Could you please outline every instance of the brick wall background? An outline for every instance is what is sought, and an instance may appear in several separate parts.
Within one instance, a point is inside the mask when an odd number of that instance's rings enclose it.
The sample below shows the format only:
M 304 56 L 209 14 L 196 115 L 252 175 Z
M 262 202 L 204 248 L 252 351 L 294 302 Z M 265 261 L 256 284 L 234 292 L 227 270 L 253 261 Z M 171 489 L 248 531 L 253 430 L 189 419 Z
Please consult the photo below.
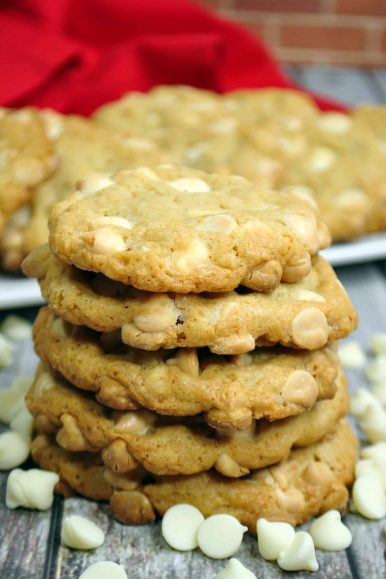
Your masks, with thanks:
M 259 36 L 265 41 L 280 61 L 290 63 L 324 63 L 342 65 L 377 66 L 386 66 L 386 0 L 198 0 L 203 4 L 240 23 Z

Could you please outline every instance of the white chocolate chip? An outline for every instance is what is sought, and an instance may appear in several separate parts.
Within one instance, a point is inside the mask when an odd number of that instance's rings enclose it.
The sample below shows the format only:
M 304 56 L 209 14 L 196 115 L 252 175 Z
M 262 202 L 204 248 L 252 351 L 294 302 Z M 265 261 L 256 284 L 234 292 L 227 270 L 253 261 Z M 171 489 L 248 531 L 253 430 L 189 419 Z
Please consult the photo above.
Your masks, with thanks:
M 329 328 L 325 314 L 317 308 L 307 308 L 300 311 L 296 316 L 292 322 L 292 328 L 293 340 L 296 345 L 302 348 L 309 349 L 315 349 L 320 348 L 327 343 L 329 332 Z
M 358 370 L 363 368 L 366 364 L 367 359 L 364 351 L 359 343 L 355 341 L 346 342 L 339 344 L 338 351 L 338 355 L 341 362 L 344 368 L 354 369 Z
M 362 388 L 358 388 L 355 392 L 351 397 L 350 406 L 350 412 L 356 417 L 362 417 L 367 411 L 370 407 L 378 406 L 379 402 L 368 389 Z
M 128 579 L 127 575 L 123 567 L 115 562 L 107 561 L 100 561 L 90 565 L 79 577 L 79 579 Z
M 363 415 L 359 419 L 359 425 L 364 432 L 371 443 L 375 443 L 381 441 L 386 441 L 386 410 L 382 406 L 378 400 L 374 398 L 376 403 L 369 406 Z
M 204 521 L 204 517 L 198 509 L 191 505 L 187 504 L 177 504 L 168 509 L 162 519 L 162 534 L 166 542 L 173 548 L 180 551 L 187 551 L 195 549 L 198 545 L 198 540 L 197 533 L 200 526 Z
M 189 246 L 186 249 L 182 250 L 175 251 L 172 256 L 172 260 L 173 264 L 178 270 L 185 271 L 195 267 L 199 267 L 202 265 L 206 265 L 208 262 L 209 255 L 207 246 L 201 241 L 197 239 L 193 239 Z
M 29 411 L 23 398 L 19 407 L 18 405 L 18 410 L 10 422 L 10 429 L 15 432 L 19 434 L 28 441 L 30 441 L 32 437 L 33 423 L 33 417 Z
M 157 174 L 152 170 L 147 167 L 138 167 L 134 172 L 135 175 L 140 177 L 143 178 L 158 181 L 160 180 Z M 167 165 L 163 165 L 161 166 L 167 167 Z
M 222 134 L 226 135 L 234 131 L 237 127 L 237 119 L 232 117 L 224 117 L 210 124 L 208 128 L 212 132 L 218 134 Z
M 377 459 L 386 460 L 386 442 L 379 442 L 375 444 L 365 447 L 360 451 L 360 455 L 362 458 Z
M 342 209 L 352 210 L 355 209 L 363 211 L 368 207 L 369 201 L 368 196 L 365 191 L 357 188 L 352 188 L 341 191 L 334 196 L 334 203 L 338 205 Z
M 301 301 L 305 301 L 309 302 L 311 301 L 318 302 L 323 303 L 321 302 L 326 302 L 325 298 L 319 294 L 313 291 L 300 288 L 294 293 L 294 299 Z
M 312 152 L 309 162 L 311 170 L 315 172 L 320 173 L 324 172 L 332 167 L 336 160 L 336 154 L 333 150 L 323 147 L 316 147 Z
M 373 335 L 370 341 L 370 345 L 371 351 L 375 354 L 385 354 L 386 356 L 386 333 L 379 333 L 374 335 Z
M 278 559 L 278 566 L 287 571 L 299 571 L 303 570 L 308 571 L 317 571 L 319 567 L 316 557 L 312 536 L 305 532 L 301 531 L 296 533 L 291 545 L 281 553 Z
M 115 429 L 119 431 L 128 432 L 137 435 L 144 435 L 150 430 L 156 419 L 156 415 L 144 410 L 140 411 L 119 412 L 118 417 L 115 423 Z
M 382 380 L 386 380 L 386 355 L 380 354 L 372 361 L 368 365 L 366 369 L 366 376 L 369 381 L 373 382 L 377 382 Z
M 227 337 L 219 338 L 213 346 L 210 346 L 210 349 L 213 353 L 221 355 L 228 355 L 232 354 L 234 355 L 246 353 L 254 350 L 256 345 L 255 340 L 251 334 L 247 334 L 245 335 L 234 335 Z
M 7 337 L 13 340 L 18 341 L 22 341 L 31 338 L 32 329 L 32 325 L 26 320 L 18 316 L 10 315 L 6 317 L 1 325 L 1 332 Z
M 289 403 L 298 404 L 308 408 L 314 404 L 318 395 L 318 387 L 313 375 L 304 370 L 294 370 L 289 376 L 282 389 L 282 394 L 285 401 Z
M 104 227 L 109 225 L 113 225 L 124 228 L 129 230 L 133 228 L 133 224 L 126 219 L 118 216 L 102 216 L 97 218 L 97 220 L 93 223 L 94 227 Z
M 104 174 L 96 174 L 91 174 L 84 178 L 79 182 L 78 189 L 83 196 L 87 196 L 92 195 L 97 192 L 109 186 L 114 184 L 114 182 L 108 175 Z
M 233 217 L 228 214 L 224 213 L 217 214 L 211 215 L 205 218 L 196 228 L 198 231 L 221 232 L 225 233 L 229 233 L 237 227 L 237 223 Z
M 210 517 L 202 523 L 198 530 L 198 544 L 203 553 L 208 556 L 215 559 L 222 559 L 230 557 L 237 552 L 241 544 L 243 538 L 243 534 L 249 529 L 244 526 L 233 516 L 225 514 L 218 514 Z
M 94 232 L 94 239 L 92 249 L 95 253 L 106 255 L 112 254 L 116 252 L 121 252 L 126 250 L 126 244 L 121 235 L 107 227 L 102 228 L 98 229 Z
M 288 548 L 294 539 L 295 537 L 295 530 L 290 524 L 282 522 L 270 522 L 263 518 L 260 518 L 257 522 L 257 534 L 259 553 L 266 560 L 274 560 L 278 559 L 282 551 Z
M 61 115 L 49 109 L 45 109 L 39 112 L 48 138 L 51 140 L 55 140 L 62 134 L 64 126 L 63 120 Z
M 382 381 L 374 384 L 371 390 L 372 393 L 375 398 L 384 406 L 386 406 L 386 380 Z
M 386 490 L 386 458 L 367 458 L 357 461 L 355 468 L 355 476 L 357 479 L 364 476 L 368 476 L 377 479 L 381 485 L 385 492 Z
M 241 562 L 234 558 L 231 558 L 226 567 L 215 576 L 214 579 L 256 579 L 256 575 L 244 566 Z
M 10 470 L 24 463 L 30 453 L 30 444 L 28 440 L 17 432 L 10 431 L 0 434 L 0 470 Z
M 332 510 L 327 512 L 313 522 L 309 528 L 309 532 L 313 539 L 315 546 L 320 549 L 327 551 L 339 551 L 347 549 L 352 544 L 352 536 L 350 530 L 341 522 L 341 514 L 336 510 Z
M 59 476 L 55 473 L 37 469 L 33 469 L 26 471 L 19 469 L 15 469 L 10 474 L 7 481 L 6 500 L 6 504 L 9 509 L 15 509 L 20 506 L 31 509 L 44 510 L 48 510 L 52 505 L 54 494 L 54 487 L 59 481 Z
M 66 516 L 63 522 L 61 536 L 62 543 L 70 548 L 86 550 L 99 548 L 104 543 L 105 537 L 104 533 L 101 528 L 92 521 L 84 517 L 76 515 Z
M 342 134 L 346 133 L 350 130 L 352 123 L 351 118 L 347 115 L 343 113 L 335 112 L 330 112 L 328 113 L 322 113 L 319 118 L 317 122 L 318 126 L 323 130 L 336 134 Z
M 169 185 L 181 192 L 192 193 L 200 193 L 209 192 L 210 188 L 206 182 L 201 179 L 195 178 L 180 178 L 175 180 L 168 182 Z
M 23 399 L 33 380 L 32 378 L 22 377 L 14 381 L 10 388 L 4 389 L 0 389 L 0 421 L 9 424 L 14 417 L 20 410 L 23 404 Z
M 9 366 L 12 362 L 12 355 L 14 351 L 14 346 L 4 335 L 0 334 L 0 368 L 4 368 Z
M 354 482 L 352 493 L 353 504 L 356 512 L 368 519 L 375 520 L 383 518 L 386 514 L 386 496 L 381 484 L 376 478 L 369 476 L 362 476 Z
M 295 213 L 293 214 L 289 214 L 285 217 L 285 221 L 291 229 L 303 242 L 312 254 L 315 254 L 319 248 L 318 229 L 315 214 L 305 215 Z

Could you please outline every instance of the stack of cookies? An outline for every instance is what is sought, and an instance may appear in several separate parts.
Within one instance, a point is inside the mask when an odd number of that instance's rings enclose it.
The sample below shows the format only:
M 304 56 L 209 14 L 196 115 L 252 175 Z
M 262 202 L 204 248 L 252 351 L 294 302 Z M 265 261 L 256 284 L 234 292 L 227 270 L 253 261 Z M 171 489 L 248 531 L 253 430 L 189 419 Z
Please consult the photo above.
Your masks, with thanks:
M 357 322 L 354 308 L 330 266 L 316 253 L 329 243 L 329 234 L 317 214 L 314 202 L 306 194 L 268 191 L 240 177 L 204 173 L 194 169 L 162 165 L 84 178 L 75 193 L 54 206 L 49 223 L 50 243 L 34 251 L 23 263 L 25 274 L 38 278 L 48 306 L 41 309 L 34 326 L 35 348 L 42 361 L 26 400 L 35 420 L 35 436 L 32 446 L 33 459 L 43 468 L 58 472 L 61 481 L 57 490 L 65 494 L 76 492 L 96 500 L 109 500 L 113 516 L 125 523 L 147 523 L 176 503 L 192 503 L 206 516 L 220 512 L 233 514 L 254 533 L 258 517 L 299 524 L 327 508 L 345 509 L 354 470 L 357 442 L 344 418 L 348 409 L 347 384 L 337 360 L 335 342 L 350 333 Z

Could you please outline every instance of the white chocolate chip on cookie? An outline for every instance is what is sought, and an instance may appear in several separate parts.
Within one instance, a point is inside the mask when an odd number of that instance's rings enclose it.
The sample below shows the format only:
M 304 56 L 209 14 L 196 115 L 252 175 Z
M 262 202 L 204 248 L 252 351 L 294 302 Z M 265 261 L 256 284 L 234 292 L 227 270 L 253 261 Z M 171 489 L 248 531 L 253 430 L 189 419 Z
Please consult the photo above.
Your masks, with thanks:
M 246 335 L 237 335 L 221 338 L 219 338 L 213 346 L 210 346 L 210 350 L 214 353 L 223 355 L 234 354 L 242 354 L 251 351 L 255 349 L 255 341 L 251 333 Z
M 330 112 L 326 113 L 322 113 L 319 117 L 317 123 L 322 130 L 336 134 L 343 134 L 347 133 L 350 129 L 352 125 L 352 121 L 349 115 L 343 113 L 337 112 Z
M 201 179 L 197 178 L 181 178 L 168 182 L 170 186 L 181 192 L 192 193 L 200 193 L 209 192 L 210 188 L 206 182 Z
M 175 251 L 172 255 L 172 261 L 175 268 L 183 272 L 192 268 L 197 268 L 208 263 L 209 257 L 208 247 L 201 241 L 197 239 L 193 239 L 187 249 Z
M 204 517 L 198 509 L 191 505 L 187 504 L 177 504 L 168 509 L 162 519 L 162 534 L 166 542 L 175 549 L 181 551 L 187 551 L 195 549 L 198 545 L 198 540 L 197 533 L 200 526 L 204 521 Z
M 305 408 L 310 408 L 316 401 L 318 394 L 318 386 L 313 376 L 309 372 L 302 370 L 294 370 L 288 378 L 282 389 L 282 394 L 286 402 L 301 405 Z
M 107 174 L 96 174 L 91 174 L 81 180 L 78 185 L 78 190 L 83 196 L 87 196 L 92 195 L 97 192 L 115 183 Z
M 324 147 L 318 147 L 313 150 L 309 161 L 309 165 L 311 170 L 317 173 L 321 173 L 326 171 L 331 168 L 334 164 L 337 156 L 335 152 L 331 149 Z
M 229 233 L 237 227 L 237 223 L 234 218 L 228 214 L 222 213 L 211 215 L 203 219 L 203 221 L 195 228 L 199 231 L 203 231 L 218 232 Z
M 309 532 L 313 539 L 315 546 L 320 549 L 327 551 L 339 551 L 347 549 L 352 544 L 352 536 L 350 530 L 345 526 L 341 520 L 341 514 L 336 510 L 332 510 L 327 512 L 315 520 L 311 525 L 309 529 Z
M 117 252 L 121 252 L 127 250 L 126 244 L 121 235 L 111 229 L 107 227 L 103 227 L 94 231 L 93 236 L 92 250 L 96 253 L 105 255 L 109 255 Z
M 149 412 L 144 410 L 138 411 L 133 411 L 125 413 L 119 413 L 118 418 L 115 423 L 115 429 L 120 431 L 132 433 L 136 435 L 144 435 L 150 430 L 156 419 L 155 415 Z
M 329 330 L 328 323 L 325 314 L 317 308 L 306 308 L 298 313 L 292 322 L 292 328 L 293 340 L 296 345 L 302 348 L 309 349 L 315 349 L 320 348 L 326 344 L 328 340 Z
M 295 536 L 295 530 L 290 524 L 281 522 L 269 522 L 264 518 L 260 518 L 257 522 L 257 534 L 259 553 L 264 559 L 269 561 L 278 559 L 282 551 L 289 547 Z
M 226 453 L 222 453 L 217 459 L 215 463 L 214 468 L 223 475 L 229 477 L 234 478 L 238 478 L 244 476 L 249 473 L 249 469 L 241 466 L 230 456 Z
M 301 301 L 313 302 L 317 302 L 322 303 L 326 302 L 325 298 L 319 294 L 313 291 L 301 288 L 300 288 L 295 292 L 294 297 L 294 299 Z
M 202 523 L 198 530 L 198 544 L 203 553 L 209 557 L 216 559 L 222 559 L 230 557 L 237 552 L 241 544 L 243 538 L 243 534 L 249 529 L 244 526 L 233 516 L 225 514 L 218 514 L 209 517 Z
M 101 216 L 103 217 L 98 217 L 94 223 L 95 228 L 96 227 L 102 227 L 110 225 L 115 225 L 119 227 L 121 227 L 125 229 L 131 229 L 133 228 L 133 224 L 128 221 L 127 219 L 117 216 Z

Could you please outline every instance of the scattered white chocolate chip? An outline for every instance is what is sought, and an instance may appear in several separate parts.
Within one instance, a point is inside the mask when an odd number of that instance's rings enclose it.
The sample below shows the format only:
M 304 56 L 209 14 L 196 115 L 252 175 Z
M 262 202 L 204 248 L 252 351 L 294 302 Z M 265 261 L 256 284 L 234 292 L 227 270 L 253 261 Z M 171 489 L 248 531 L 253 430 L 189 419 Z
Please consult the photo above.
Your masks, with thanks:
M 54 496 L 54 487 L 59 481 L 59 476 L 55 473 L 37 469 L 33 469 L 26 471 L 19 469 L 15 469 L 10 474 L 7 481 L 6 498 L 6 504 L 9 509 L 15 509 L 20 506 L 31 509 L 43 510 L 47 510 L 51 507 Z
M 360 456 L 363 458 L 377 459 L 378 458 L 382 460 L 386 460 L 386 442 L 378 442 L 378 443 L 364 447 L 360 452 Z
M 318 125 L 322 130 L 337 134 L 342 134 L 347 133 L 350 129 L 352 122 L 350 116 L 343 113 L 337 112 L 331 112 L 327 113 L 322 113 L 319 117 L 317 121 Z
M 198 538 L 197 533 L 200 526 L 204 521 L 204 517 L 198 509 L 191 505 L 187 504 L 177 504 L 168 509 L 162 519 L 162 534 L 166 542 L 173 548 L 180 551 L 187 551 L 195 549 L 198 545 Z
M 381 484 L 376 478 L 366 475 L 368 476 L 362 476 L 355 481 L 352 490 L 352 497 L 354 510 L 366 518 L 373 520 L 377 520 L 383 518 L 386 514 L 386 496 Z
M 382 406 L 378 400 L 375 398 L 376 403 L 369 406 L 365 413 L 358 419 L 360 427 L 366 435 L 370 443 L 375 443 L 381 441 L 386 441 L 386 410 Z
M 67 546 L 76 549 L 80 549 L 84 550 L 95 549 L 99 547 L 104 543 L 105 537 L 104 533 L 101 528 L 92 521 L 84 517 L 76 515 L 66 516 L 62 525 L 61 540 Z
M 303 570 L 308 571 L 317 571 L 319 568 L 315 553 L 315 549 L 312 536 L 305 532 L 301 531 L 296 533 L 292 543 L 283 551 L 281 553 L 278 559 L 278 566 L 287 571 L 299 571 Z
M 0 389 L 0 421 L 9 424 L 14 417 L 20 410 L 23 404 L 24 395 L 30 386 L 33 379 L 28 377 L 20 377 L 13 382 L 10 388 L 4 389 Z
M 10 431 L 0 434 L 0 470 L 10 470 L 24 463 L 30 453 L 30 444 L 28 440 L 17 432 Z
M 202 523 L 198 530 L 198 544 L 202 552 L 209 557 L 216 559 L 222 559 L 230 557 L 237 552 L 241 544 L 243 538 L 243 534 L 249 529 L 244 526 L 233 516 L 225 514 L 218 514 L 210 517 Z
M 107 561 L 99 561 L 89 566 L 79 577 L 79 579 L 128 579 L 127 575 L 123 567 L 115 562 Z
M 12 363 L 12 355 L 14 351 L 15 347 L 4 335 L 0 333 L 0 368 L 4 368 L 8 366 Z
M 8 315 L 4 320 L 2 324 L 0 329 L 3 334 L 7 337 L 13 340 L 18 341 L 22 341 L 31 337 L 32 331 L 32 325 L 26 320 L 18 316 L 12 315 Z
M 327 512 L 315 520 L 311 525 L 308 531 L 312 537 L 315 545 L 318 548 L 327 551 L 339 551 L 347 549 L 352 544 L 352 536 L 350 530 L 341 522 L 341 514 L 336 510 L 332 510 Z
M 325 298 L 319 294 L 313 291 L 300 288 L 296 292 L 293 297 L 297 300 L 311 302 L 309 301 L 320 302 L 326 302 Z
M 96 253 L 107 255 L 126 250 L 126 244 L 121 235 L 107 227 L 102 228 L 98 229 L 94 232 L 94 239 L 92 247 L 92 250 Z
M 370 341 L 370 345 L 371 351 L 375 354 L 385 354 L 386 356 L 386 333 L 379 333 L 374 335 L 373 335 Z
M 169 185 L 181 192 L 194 193 L 198 193 L 209 192 L 210 188 L 206 182 L 201 179 L 195 178 L 180 178 L 175 180 L 168 182 Z
M 282 551 L 288 548 L 294 539 L 295 537 L 295 530 L 290 524 L 282 522 L 270 522 L 263 518 L 260 518 L 257 522 L 257 535 L 259 552 L 262 557 L 267 560 L 274 560 L 278 559 Z
M 379 382 L 374 384 L 371 390 L 372 395 L 383 405 L 381 406 L 386 406 L 386 379 L 385 381 Z
M 357 479 L 364 476 L 368 476 L 377 479 L 382 486 L 385 492 L 386 490 L 386 458 L 378 458 L 367 458 L 360 460 L 356 463 L 355 470 L 355 476 Z
M 346 342 L 339 344 L 338 351 L 338 355 L 341 362 L 344 368 L 355 369 L 359 370 L 365 366 L 367 361 L 366 356 L 364 351 L 359 343 L 355 341 Z
M 351 397 L 350 402 L 350 411 L 356 418 L 363 416 L 367 411 L 371 407 L 379 405 L 379 403 L 373 394 L 367 389 L 363 388 L 358 388 Z
M 310 167 L 312 171 L 319 173 L 325 172 L 327 170 L 332 167 L 335 162 L 336 158 L 336 153 L 331 149 L 323 147 L 316 147 L 312 152 L 309 162 Z
M 15 432 L 19 434 L 28 441 L 30 441 L 32 437 L 33 423 L 33 417 L 29 411 L 23 398 L 17 412 L 13 417 L 10 423 L 10 429 Z
M 239 561 L 235 558 L 231 558 L 225 568 L 216 575 L 214 579 L 256 579 L 256 575 L 248 569 Z
M 369 363 L 366 369 L 366 376 L 369 381 L 373 382 L 377 382 L 382 380 L 386 380 L 386 355 L 380 354 L 373 360 Z

